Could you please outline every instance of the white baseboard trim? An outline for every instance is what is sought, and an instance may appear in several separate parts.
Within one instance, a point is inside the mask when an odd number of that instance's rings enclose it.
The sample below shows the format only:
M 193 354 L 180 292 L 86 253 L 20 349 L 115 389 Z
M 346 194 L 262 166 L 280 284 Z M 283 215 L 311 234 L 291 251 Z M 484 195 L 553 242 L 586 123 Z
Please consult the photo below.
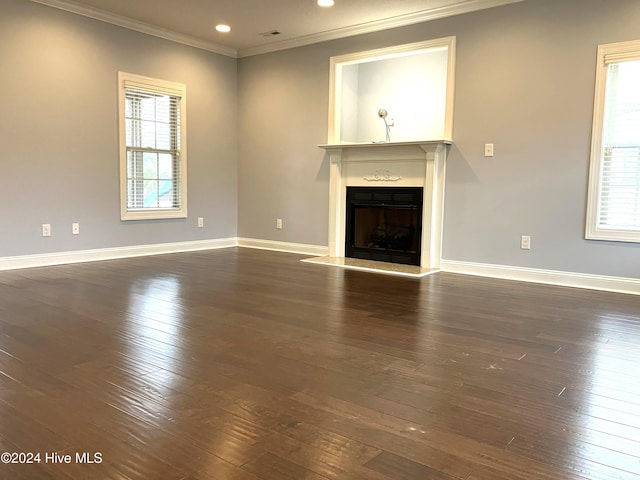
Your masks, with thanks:
M 229 237 L 230 238 L 109 248 L 7 257 L 0 257 L 0 271 L 116 259 L 173 253 L 236 247 L 243 247 L 292 253 L 319 257 L 328 255 L 328 246 L 323 246 L 257 239 Z M 485 264 L 442 259 L 440 267 L 440 271 L 495 278 L 615 292 L 640 295 L 640 278 L 619 277 L 501 265 Z
M 75 251 L 8 257 L 0 258 L 0 271 L 5 270 L 58 265 L 87 262 L 144 256 L 224 248 L 237 246 L 237 238 L 229 238 L 194 241 L 144 245 Z
M 500 265 L 483 264 L 442 259 L 441 264 L 441 270 L 448 272 L 528 282 L 572 287 L 631 294 L 640 295 L 640 278 L 615 277 L 591 274 L 559 271 Z
M 247 238 L 237 238 L 237 246 L 243 247 L 268 250 L 316 256 L 324 256 L 328 255 L 328 246 L 311 245 L 276 241 Z

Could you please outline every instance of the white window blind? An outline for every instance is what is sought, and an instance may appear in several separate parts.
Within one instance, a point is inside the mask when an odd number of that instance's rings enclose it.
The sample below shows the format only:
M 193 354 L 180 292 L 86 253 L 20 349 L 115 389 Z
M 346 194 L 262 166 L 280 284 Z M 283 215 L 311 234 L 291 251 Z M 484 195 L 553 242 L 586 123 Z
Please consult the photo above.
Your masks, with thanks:
M 603 132 L 602 167 L 600 194 L 600 209 L 598 221 L 601 228 L 627 229 L 640 230 L 640 60 L 612 63 L 608 65 Z
M 184 86 L 121 73 L 121 97 L 125 107 L 121 112 L 121 155 L 121 179 L 124 197 L 122 201 L 123 219 L 182 217 L 186 215 L 186 165 L 183 149 L 184 127 L 183 122 L 184 96 Z
M 606 45 L 599 48 L 600 61 L 597 79 L 592 146 L 588 214 L 586 238 L 619 241 L 640 242 L 640 87 L 640 42 L 625 42 L 627 43 Z

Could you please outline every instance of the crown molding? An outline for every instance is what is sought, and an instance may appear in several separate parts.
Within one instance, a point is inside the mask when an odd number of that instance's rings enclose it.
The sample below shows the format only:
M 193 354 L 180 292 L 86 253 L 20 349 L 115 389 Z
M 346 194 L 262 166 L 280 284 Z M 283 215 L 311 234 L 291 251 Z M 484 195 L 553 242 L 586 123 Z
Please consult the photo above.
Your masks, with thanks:
M 526 0 L 464 0 L 456 4 L 412 13 L 366 23 L 298 37 L 269 44 L 238 50 L 237 57 L 241 58 L 293 48 L 353 36 L 421 23 L 433 20 L 472 12 L 525 1 Z
M 380 20 L 303 36 L 263 45 L 238 50 L 179 33 L 119 15 L 81 4 L 72 0 L 32 0 L 30 1 L 111 24 L 178 43 L 234 58 L 247 57 L 262 54 L 363 34 L 425 22 L 433 20 L 525 1 L 526 0 L 463 0 L 453 5 L 421 11 Z
M 172 31 L 129 18 L 77 3 L 71 0 L 31 0 L 32 2 L 41 4 L 118 26 L 128 29 L 182 44 L 230 57 L 237 58 L 237 52 L 235 49 L 199 39 Z

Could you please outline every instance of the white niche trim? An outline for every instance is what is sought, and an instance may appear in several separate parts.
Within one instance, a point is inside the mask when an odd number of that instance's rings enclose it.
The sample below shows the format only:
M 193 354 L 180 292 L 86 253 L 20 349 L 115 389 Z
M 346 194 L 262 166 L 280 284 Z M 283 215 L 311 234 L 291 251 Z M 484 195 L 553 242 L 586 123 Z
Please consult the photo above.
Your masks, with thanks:
M 452 138 L 453 112 L 455 76 L 455 56 L 456 36 L 442 38 L 331 57 L 330 62 L 329 112 L 328 127 L 328 144 L 343 144 L 385 141 L 385 124 L 378 112 L 382 109 L 387 111 L 386 120 L 390 122 L 391 142 L 418 141 L 424 139 L 442 139 L 449 142 Z

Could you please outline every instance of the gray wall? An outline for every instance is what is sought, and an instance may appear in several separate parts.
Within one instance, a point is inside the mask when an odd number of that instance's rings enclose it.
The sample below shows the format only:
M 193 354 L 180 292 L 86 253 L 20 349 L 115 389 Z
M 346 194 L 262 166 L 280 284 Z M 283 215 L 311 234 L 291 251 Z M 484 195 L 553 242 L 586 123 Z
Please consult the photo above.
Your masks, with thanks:
M 327 140 L 329 56 L 454 35 L 458 37 L 454 141 L 447 167 L 444 242 L 444 259 L 634 277 L 640 272 L 640 245 L 583 240 L 596 52 L 598 44 L 639 38 L 640 4 L 637 0 L 533 0 L 442 20 L 237 60 L 134 32 L 23 0 L 0 0 L 0 86 L 3 107 L 0 111 L 0 164 L 4 167 L 0 211 L 0 257 L 238 236 L 326 246 L 328 214 L 328 162 L 316 145 Z M 189 219 L 122 223 L 119 217 L 116 75 L 119 70 L 188 84 Z M 532 251 L 519 250 L 519 236 L 532 235 Z M 483 158 L 483 143 L 495 143 L 496 157 Z M 41 238 L 40 224 L 52 223 L 53 237 Z M 81 236 L 71 236 L 71 222 L 81 223 Z M 275 218 L 284 218 L 284 230 L 275 230 Z M 205 217 L 205 229 L 196 229 L 197 216 Z
M 328 187 L 328 162 L 316 145 L 327 141 L 329 56 L 454 35 L 457 39 L 456 88 L 453 140 L 447 167 L 443 258 L 453 260 L 638 278 L 640 270 L 640 245 L 584 240 L 584 230 L 597 45 L 640 38 L 640 3 L 636 0 L 530 0 L 520 3 L 402 28 L 239 60 L 239 236 L 320 245 L 327 245 Z M 519 248 L 520 235 L 531 235 L 532 250 L 524 251 Z M 484 143 L 495 143 L 495 157 L 483 158 Z M 275 218 L 284 218 L 284 230 L 275 230 Z
M 142 34 L 23 0 L 0 0 L 0 91 L 2 95 L 0 114 L 0 163 L 3 168 L 0 211 L 0 257 L 101 248 L 231 237 L 237 235 L 237 81 L 236 60 Z M 119 207 L 119 169 L 117 127 L 117 74 L 119 70 L 187 84 L 188 205 L 190 218 L 177 220 L 121 222 Z M 41 237 L 41 223 L 52 223 L 52 238 Z M 71 222 L 80 222 L 81 235 L 71 236 Z M 205 216 L 205 229 L 196 228 L 197 216 Z
M 325 43 L 301 49 L 288 50 L 241 60 L 238 67 L 239 89 L 239 171 L 239 236 L 244 237 L 326 246 L 328 241 L 328 164 L 323 159 L 323 152 L 316 146 L 327 141 L 329 67 L 328 60 L 333 51 Z M 276 230 L 276 218 L 283 218 L 283 230 Z

